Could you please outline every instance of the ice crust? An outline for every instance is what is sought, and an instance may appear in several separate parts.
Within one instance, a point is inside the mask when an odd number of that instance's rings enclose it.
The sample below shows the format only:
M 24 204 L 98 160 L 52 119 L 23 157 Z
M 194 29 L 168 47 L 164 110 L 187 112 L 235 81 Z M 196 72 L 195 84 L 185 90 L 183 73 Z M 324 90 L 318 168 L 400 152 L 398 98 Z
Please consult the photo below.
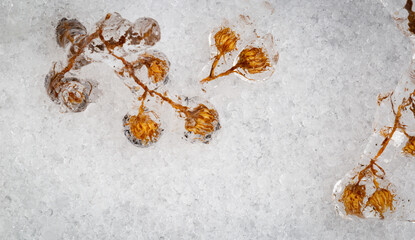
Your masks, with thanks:
M 415 227 L 412 223 L 399 221 L 349 221 L 337 216 L 332 204 L 331 195 L 334 183 L 357 164 L 373 129 L 377 94 L 394 89 L 411 60 L 410 42 L 398 29 L 390 16 L 390 10 L 376 0 L 348 1 L 199 1 L 101 1 L 5 1 L 0 2 L 0 131 L 0 235 L 2 239 L 354 239 L 413 239 Z M 130 21 L 143 17 L 157 19 L 161 29 L 161 39 L 154 48 L 164 53 L 171 63 L 167 88 L 171 93 L 184 96 L 200 96 L 212 103 L 220 115 L 222 128 L 209 144 L 193 144 L 182 139 L 182 120 L 177 119 L 170 107 L 162 107 L 165 115 L 170 117 L 163 136 L 155 146 L 143 149 L 136 148 L 124 137 L 120 121 L 131 106 L 133 95 L 105 64 L 85 66 L 85 73 L 99 82 L 98 89 L 103 93 L 82 113 L 61 113 L 59 107 L 51 102 L 44 89 L 44 79 L 53 61 L 64 59 L 64 51 L 59 49 L 54 35 L 56 25 L 61 18 L 77 18 L 89 29 L 108 12 L 117 12 Z M 232 77 L 215 80 L 205 86 L 206 94 L 201 89 L 199 74 L 210 60 L 209 33 L 227 19 L 237 19 L 240 14 L 250 16 L 260 32 L 271 32 L 278 41 L 280 57 L 275 74 L 267 81 L 254 84 Z M 414 160 L 407 160 L 393 168 L 393 184 L 414 190 Z

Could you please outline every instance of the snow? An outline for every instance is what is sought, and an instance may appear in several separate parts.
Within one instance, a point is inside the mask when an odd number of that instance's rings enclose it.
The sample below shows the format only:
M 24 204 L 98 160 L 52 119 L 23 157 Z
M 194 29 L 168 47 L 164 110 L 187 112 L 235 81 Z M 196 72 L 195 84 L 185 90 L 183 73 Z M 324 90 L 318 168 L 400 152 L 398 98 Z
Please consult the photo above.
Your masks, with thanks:
M 343 1 L 285 1 L 235 1 L 97 1 L 5 1 L 0 2 L 0 131 L 0 236 L 4 239 L 354 239 L 412 239 L 415 233 L 414 224 L 399 220 L 348 220 L 339 216 L 332 201 L 332 190 L 336 183 L 359 163 L 373 130 L 372 124 L 377 108 L 377 94 L 394 90 L 411 61 L 410 41 L 397 27 L 390 14 L 399 10 L 375 0 Z M 49 99 L 43 83 L 54 62 L 65 60 L 65 51 L 56 43 L 55 28 L 60 18 L 78 19 L 91 34 L 95 26 L 109 12 L 117 12 L 131 22 L 144 16 L 157 20 L 161 30 L 161 40 L 151 48 L 166 55 L 170 63 L 169 80 L 165 88 L 172 96 L 199 97 L 210 102 L 219 114 L 221 128 L 209 144 L 193 143 L 184 139 L 184 121 L 167 105 L 159 106 L 164 131 L 160 141 L 148 148 L 138 148 L 130 143 L 123 133 L 122 118 L 137 104 L 134 96 L 108 64 L 96 63 L 83 67 L 84 75 L 98 83 L 96 97 L 82 113 L 62 112 L 59 106 Z M 242 15 L 249 15 L 259 33 L 273 35 L 280 55 L 276 70 L 269 80 L 252 83 L 233 76 L 215 80 L 202 86 L 199 81 L 207 75 L 200 74 L 210 62 L 209 34 L 227 21 L 235 22 Z M 392 168 L 391 177 L 395 185 L 402 184 L 402 189 L 413 189 L 415 164 L 407 158 Z

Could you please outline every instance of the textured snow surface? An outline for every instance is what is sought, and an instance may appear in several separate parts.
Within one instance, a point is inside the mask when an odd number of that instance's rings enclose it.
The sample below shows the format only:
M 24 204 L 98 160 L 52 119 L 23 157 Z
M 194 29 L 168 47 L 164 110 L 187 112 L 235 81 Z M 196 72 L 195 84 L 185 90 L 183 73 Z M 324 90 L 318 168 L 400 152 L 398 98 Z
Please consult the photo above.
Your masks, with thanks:
M 356 166 L 372 131 L 377 94 L 394 89 L 402 74 L 409 65 L 411 56 L 409 40 L 398 30 L 384 5 L 374 0 L 336 1 L 327 0 L 233 1 L 97 1 L 16 1 L 2 0 L 0 7 L 0 239 L 355 239 L 414 239 L 415 224 L 400 221 L 358 220 L 351 221 L 339 217 L 334 210 L 331 194 L 335 182 Z M 44 88 L 44 79 L 54 61 L 62 59 L 64 52 L 58 46 L 54 35 L 57 22 L 63 17 L 76 18 L 91 32 L 96 22 L 108 12 L 115 11 L 132 22 L 141 17 L 153 17 L 161 26 L 161 40 L 154 48 L 164 52 L 171 63 L 167 88 L 172 95 L 191 96 L 199 95 L 213 104 L 219 113 L 222 127 L 210 144 L 191 143 L 182 139 L 183 133 L 175 128 L 184 122 L 171 112 L 166 122 L 164 135 L 156 145 L 145 149 L 134 147 L 122 134 L 122 118 L 132 106 L 133 96 L 107 64 L 88 65 L 90 77 L 99 83 L 100 97 L 82 113 L 61 113 L 59 107 L 50 100 Z M 201 91 L 200 72 L 210 60 L 209 32 L 221 24 L 224 18 L 237 19 L 240 14 L 249 15 L 260 32 L 270 32 L 276 37 L 280 58 L 275 75 L 265 82 L 249 83 L 236 77 L 219 79 L 206 85 L 206 93 Z M 400 168 L 402 183 L 413 182 L 414 162 L 406 162 Z

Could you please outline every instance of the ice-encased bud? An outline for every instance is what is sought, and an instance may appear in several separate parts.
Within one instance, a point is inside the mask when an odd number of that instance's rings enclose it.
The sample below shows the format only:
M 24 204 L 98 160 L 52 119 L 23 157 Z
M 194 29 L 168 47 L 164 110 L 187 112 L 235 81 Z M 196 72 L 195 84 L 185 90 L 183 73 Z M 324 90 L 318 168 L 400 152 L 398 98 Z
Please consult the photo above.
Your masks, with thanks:
M 403 153 L 409 156 L 415 156 L 415 137 L 410 137 L 405 145 L 402 149 Z
M 342 195 L 340 200 L 344 205 L 344 207 L 346 214 L 350 215 L 354 215 L 359 217 L 363 217 L 362 211 L 363 205 L 363 201 L 366 196 L 365 186 L 364 185 L 354 184 L 350 184 L 345 187 L 345 188 Z
M 395 210 L 398 200 L 403 200 L 395 194 L 397 187 L 387 180 L 380 169 L 376 170 L 376 165 L 372 168 L 367 169 L 365 164 L 347 174 L 346 176 L 336 183 L 333 192 L 333 198 L 337 212 L 344 217 L 351 218 L 355 217 L 364 218 L 374 218 L 383 219 L 387 214 L 391 215 L 393 212 L 396 216 Z
M 142 45 L 152 46 L 156 44 L 160 39 L 161 38 L 161 34 L 160 27 L 158 23 L 155 19 L 147 17 L 143 17 L 145 18 L 140 18 L 136 20 L 132 26 L 132 31 L 130 36 L 131 44 L 135 45 L 139 45 L 144 44 Z
M 233 64 L 238 67 L 238 71 L 242 79 L 254 81 L 263 80 L 269 79 L 273 74 L 279 57 L 278 53 L 275 49 L 273 37 L 271 34 L 267 34 L 262 37 L 257 39 L 253 44 L 244 48 L 238 55 Z
M 82 82 L 76 78 L 64 78 L 61 85 L 56 89 L 59 93 L 59 101 L 68 109 L 73 112 L 80 112 L 85 110 L 88 104 L 89 97 L 92 87 L 90 84 Z
M 45 81 L 45 87 L 49 96 L 54 103 L 60 104 L 70 111 L 75 112 L 80 112 L 86 109 L 89 102 L 89 97 L 92 90 L 92 84 L 87 81 L 82 81 L 77 78 L 72 77 L 66 78 L 62 78 L 52 72 L 46 76 Z
M 150 83 L 156 87 L 166 82 L 170 66 L 170 62 L 168 61 L 167 56 L 162 53 L 158 51 L 147 51 L 144 53 L 139 55 L 137 59 L 134 63 L 135 74 L 137 74 L 140 79 L 148 79 Z M 142 70 L 143 67 L 145 67 L 147 71 L 140 75 L 139 71 Z
M 58 45 L 62 47 L 66 47 L 68 43 L 72 44 L 76 42 L 87 34 L 86 28 L 76 19 L 70 19 L 62 18 L 59 22 L 56 28 L 56 37 Z
M 233 51 L 236 47 L 237 42 L 239 38 L 234 31 L 229 28 L 230 27 L 224 27 L 226 28 L 222 28 L 217 32 L 216 32 L 214 36 L 215 44 L 216 47 L 219 52 L 219 53 L 224 54 Z
M 139 113 L 135 115 L 126 114 L 123 119 L 124 133 L 127 138 L 130 142 L 136 146 L 141 147 L 147 147 L 154 143 L 158 141 L 163 131 L 159 118 L 151 111 L 145 111 Z
M 269 57 L 266 55 L 262 48 L 251 47 L 247 47 L 249 48 L 246 48 L 239 54 L 238 59 L 237 65 L 245 71 L 251 74 L 254 74 L 263 72 L 267 70 L 271 65 Z
M 185 122 L 185 128 L 188 132 L 185 132 L 185 137 L 191 141 L 200 141 L 204 143 L 209 143 L 213 135 L 216 131 L 220 129 L 219 116 L 217 112 L 210 104 L 206 102 L 207 103 L 199 103 L 196 107 L 192 108 L 187 112 Z
M 108 47 L 112 49 L 116 47 L 121 46 L 126 42 L 128 36 L 131 32 L 132 24 L 131 22 L 123 18 L 120 14 L 115 12 L 107 15 L 104 19 L 98 22 L 97 25 L 101 30 L 103 39 L 108 43 Z
M 85 27 L 76 19 L 69 19 L 64 18 L 59 21 L 56 30 L 56 36 L 59 46 L 63 47 L 70 46 L 68 52 L 68 58 L 70 59 L 76 55 L 76 59 L 73 59 L 73 63 L 74 69 L 78 69 L 90 63 L 90 61 L 86 59 L 84 55 L 80 53 L 82 47 L 86 40 L 87 32 Z
M 378 188 L 369 198 L 367 202 L 367 206 L 372 207 L 374 212 L 379 215 L 382 220 L 384 217 L 384 213 L 389 210 L 392 211 L 394 210 L 394 195 L 388 189 L 382 188 Z

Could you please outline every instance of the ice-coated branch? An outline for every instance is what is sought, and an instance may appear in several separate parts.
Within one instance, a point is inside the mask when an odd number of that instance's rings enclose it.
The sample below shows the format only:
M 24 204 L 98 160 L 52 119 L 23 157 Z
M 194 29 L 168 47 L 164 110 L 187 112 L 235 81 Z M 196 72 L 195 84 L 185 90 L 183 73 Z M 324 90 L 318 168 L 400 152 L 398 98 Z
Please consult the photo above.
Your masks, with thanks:
M 132 23 L 121 17 L 118 13 L 106 14 L 104 19 L 98 22 L 96 30 L 88 35 L 85 27 L 77 19 L 61 19 L 56 29 L 56 34 L 58 45 L 67 49 L 68 57 L 67 64 L 58 69 L 57 64 L 54 64 L 53 68 L 46 77 L 45 85 L 48 94 L 53 101 L 60 104 L 68 110 L 74 112 L 84 111 L 89 103 L 89 98 L 94 86 L 90 81 L 65 76 L 71 72 L 72 76 L 75 71 L 93 62 L 110 62 L 116 73 L 121 79 L 132 79 L 136 86 L 129 86 L 132 91 L 138 95 L 137 99 L 142 102 L 137 115 L 126 114 L 123 120 L 125 134 L 131 143 L 143 147 L 147 147 L 159 139 L 163 131 L 157 114 L 144 106 L 147 97 L 156 97 L 168 104 L 178 112 L 180 117 L 185 117 L 185 137 L 194 140 L 199 140 L 208 144 L 213 133 L 220 128 L 218 112 L 208 103 L 199 103 L 192 107 L 184 105 L 174 101 L 164 93 L 158 92 L 157 87 L 166 83 L 167 76 L 170 64 L 165 55 L 157 51 L 148 50 L 148 48 L 156 44 L 160 39 L 160 29 L 156 20 L 149 18 L 141 18 Z M 139 74 L 144 67 L 147 74 Z M 133 58 L 133 62 L 126 57 Z

